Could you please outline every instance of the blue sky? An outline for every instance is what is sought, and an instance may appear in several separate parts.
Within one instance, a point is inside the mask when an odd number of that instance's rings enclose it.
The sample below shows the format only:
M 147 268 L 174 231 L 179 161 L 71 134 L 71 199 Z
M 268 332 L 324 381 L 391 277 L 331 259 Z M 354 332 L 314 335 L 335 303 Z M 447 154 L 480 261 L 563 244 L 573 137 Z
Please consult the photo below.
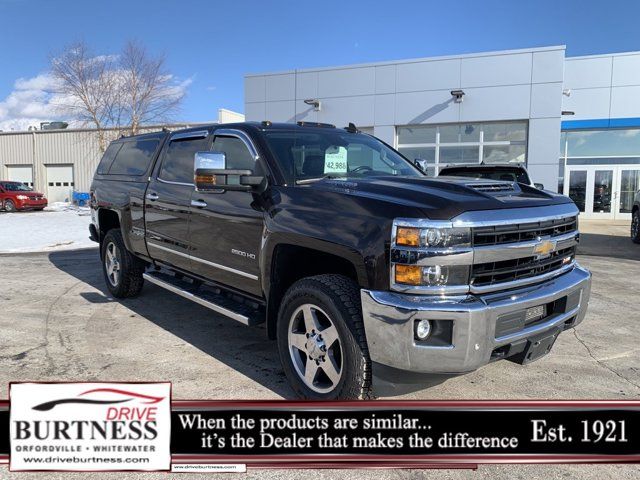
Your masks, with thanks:
M 20 102 L 34 102 L 34 95 L 16 95 L 18 89 L 38 89 L 38 82 L 24 82 L 46 72 L 49 56 L 75 40 L 83 39 L 99 54 L 116 53 L 127 38 L 139 39 L 153 52 L 166 54 L 169 70 L 180 80 L 191 80 L 180 120 L 203 121 L 215 119 L 220 106 L 243 112 L 243 75 L 248 73 L 442 55 L 565 44 L 568 56 L 640 50 L 640 2 L 632 0 L 584 1 L 493 1 L 329 1 L 274 1 L 126 0 L 97 1 L 93 0 L 0 0 L 0 121 L 20 115 L 39 114 L 38 105 L 24 106 Z

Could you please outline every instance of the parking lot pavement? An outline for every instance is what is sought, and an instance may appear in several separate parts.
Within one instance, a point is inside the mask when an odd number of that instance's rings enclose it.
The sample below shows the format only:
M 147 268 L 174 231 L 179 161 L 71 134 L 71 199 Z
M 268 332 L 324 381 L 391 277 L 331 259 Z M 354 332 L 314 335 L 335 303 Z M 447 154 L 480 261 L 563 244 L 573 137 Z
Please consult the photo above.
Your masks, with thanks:
M 1 398 L 6 398 L 8 381 L 46 380 L 173 381 L 173 398 L 246 399 L 291 398 L 292 394 L 279 364 L 275 342 L 267 341 L 263 328 L 249 328 L 214 314 L 207 309 L 147 284 L 139 298 L 117 301 L 108 296 L 102 277 L 96 249 L 36 254 L 0 255 L 0 378 Z M 585 234 L 581 248 L 593 254 L 580 256 L 579 261 L 594 272 L 591 306 L 586 319 L 577 329 L 561 335 L 551 354 L 525 367 L 506 361 L 496 362 L 466 376 L 454 378 L 430 388 L 406 393 L 401 398 L 428 399 L 519 399 L 570 398 L 619 399 L 640 397 L 640 316 L 637 301 L 640 284 L 640 264 L 636 256 L 640 248 L 626 239 L 619 246 L 619 258 L 607 257 L 607 249 L 593 247 Z M 580 475 L 586 478 L 638 478 L 640 470 L 637 466 L 603 466 L 598 468 L 573 466 L 483 466 L 473 476 L 483 478 L 564 478 Z M 297 478 L 298 472 L 254 472 L 253 477 Z M 434 473 L 440 478 L 464 478 L 468 473 L 452 471 Z M 388 471 L 389 478 L 414 478 L 416 472 Z M 345 478 L 365 478 L 366 472 L 349 471 L 339 474 Z M 313 474 L 319 478 L 331 478 L 336 474 L 326 471 Z M 4 469 L 0 469 L 0 477 L 9 475 Z M 62 474 L 54 474 L 46 478 L 61 478 Z

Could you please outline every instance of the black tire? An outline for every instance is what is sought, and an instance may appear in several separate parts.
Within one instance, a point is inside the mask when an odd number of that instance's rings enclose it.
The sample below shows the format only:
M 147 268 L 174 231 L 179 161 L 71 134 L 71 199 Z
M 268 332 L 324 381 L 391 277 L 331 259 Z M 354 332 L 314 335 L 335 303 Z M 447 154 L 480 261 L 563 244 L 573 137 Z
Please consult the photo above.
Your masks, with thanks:
M 324 400 L 371 399 L 373 395 L 371 387 L 372 379 L 371 366 L 362 317 L 360 294 L 357 284 L 343 275 L 326 274 L 303 279 L 292 285 L 286 293 L 279 309 L 277 331 L 277 341 L 282 365 L 289 382 L 298 396 L 305 399 Z M 307 332 L 306 312 L 308 308 L 315 309 L 314 319 L 317 320 L 318 330 L 310 336 Z M 315 373 L 309 386 L 302 372 L 309 364 Z M 306 341 L 305 350 L 294 346 L 295 339 L 290 340 L 290 333 L 300 341 Z M 323 340 L 324 332 L 329 332 L 330 327 L 332 333 L 326 335 L 324 339 L 335 338 L 324 345 Z M 331 380 L 324 368 L 331 370 L 336 381 Z M 300 326 L 304 332 L 296 329 L 296 325 Z M 313 360 L 319 353 L 321 358 Z M 320 343 L 314 344 L 315 338 Z M 334 376 L 338 371 L 339 366 L 339 376 Z
M 632 215 L 632 219 L 630 232 L 632 241 L 637 244 L 640 244 L 640 210 L 636 209 Z
M 117 298 L 122 298 L 133 297 L 139 294 L 143 286 L 144 280 L 142 276 L 145 270 L 145 263 L 141 260 L 133 256 L 126 248 L 123 240 L 121 231 L 118 229 L 112 229 L 106 234 L 101 246 L 101 255 L 103 272 L 107 286 L 112 295 Z M 116 275 L 113 270 L 109 272 L 109 264 L 115 254 L 116 259 L 117 273 Z
M 15 212 L 18 210 L 17 209 L 13 201 L 11 200 L 5 200 L 4 205 L 4 210 L 9 213 Z

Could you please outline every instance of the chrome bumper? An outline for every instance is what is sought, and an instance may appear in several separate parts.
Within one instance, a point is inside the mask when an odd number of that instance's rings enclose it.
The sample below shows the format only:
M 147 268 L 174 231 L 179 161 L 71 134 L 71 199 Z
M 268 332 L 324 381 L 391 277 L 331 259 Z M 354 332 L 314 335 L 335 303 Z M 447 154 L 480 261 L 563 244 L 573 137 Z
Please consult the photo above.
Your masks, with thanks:
M 364 324 L 370 356 L 373 362 L 392 368 L 419 373 L 445 373 L 452 374 L 472 371 L 490 362 L 502 346 L 517 344 L 528 338 L 559 328 L 570 328 L 581 322 L 585 315 L 590 293 L 591 273 L 577 264 L 571 271 L 555 278 L 533 286 L 492 294 L 443 297 L 404 294 L 385 291 L 361 290 Z M 576 292 L 578 301 L 565 311 L 511 333 L 496 335 L 496 324 L 509 318 L 509 314 L 516 315 L 531 307 L 552 303 Z M 414 339 L 414 321 L 422 319 L 451 321 L 452 328 L 449 342 L 445 345 L 427 345 Z

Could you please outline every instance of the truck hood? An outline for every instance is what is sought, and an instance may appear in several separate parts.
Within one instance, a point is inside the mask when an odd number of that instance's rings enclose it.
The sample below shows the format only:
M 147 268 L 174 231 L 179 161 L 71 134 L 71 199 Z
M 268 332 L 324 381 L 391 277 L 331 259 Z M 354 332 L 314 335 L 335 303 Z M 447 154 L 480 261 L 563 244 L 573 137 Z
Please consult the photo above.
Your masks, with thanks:
M 488 210 L 545 206 L 573 202 L 567 197 L 519 183 L 488 180 L 480 180 L 462 177 L 439 177 L 435 178 L 423 177 L 378 176 L 374 177 L 350 177 L 335 179 L 325 179 L 300 187 L 370 198 L 420 209 L 428 219 L 450 219 L 466 211 Z

